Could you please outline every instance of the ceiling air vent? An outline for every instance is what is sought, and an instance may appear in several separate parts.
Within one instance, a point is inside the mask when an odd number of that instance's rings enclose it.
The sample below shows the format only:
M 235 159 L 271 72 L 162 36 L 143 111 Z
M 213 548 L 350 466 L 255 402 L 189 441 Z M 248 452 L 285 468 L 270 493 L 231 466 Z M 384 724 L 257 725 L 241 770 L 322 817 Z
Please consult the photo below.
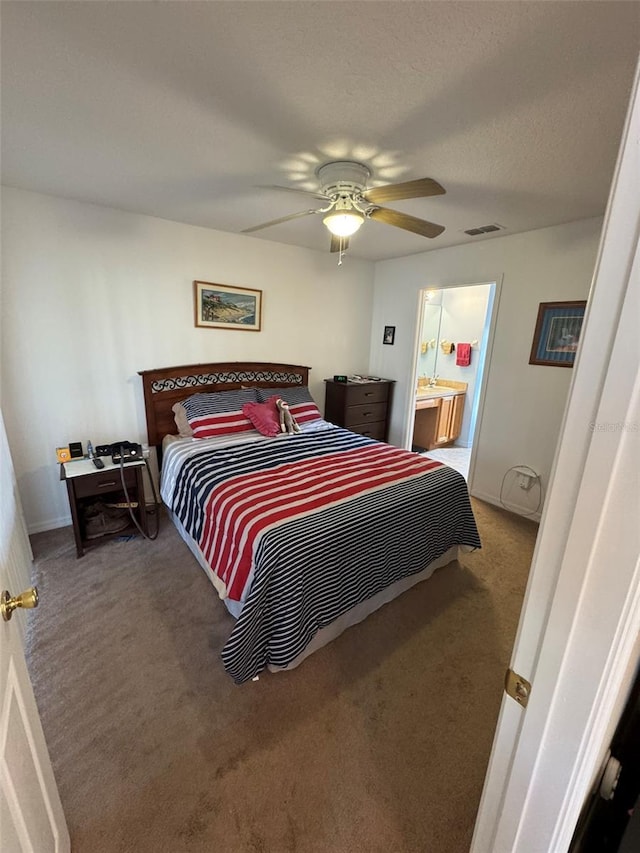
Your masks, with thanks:
M 504 230 L 505 227 L 494 223 L 489 225 L 472 228 L 464 231 L 464 233 L 470 236 L 477 236 L 483 234 L 495 232 L 500 230 Z

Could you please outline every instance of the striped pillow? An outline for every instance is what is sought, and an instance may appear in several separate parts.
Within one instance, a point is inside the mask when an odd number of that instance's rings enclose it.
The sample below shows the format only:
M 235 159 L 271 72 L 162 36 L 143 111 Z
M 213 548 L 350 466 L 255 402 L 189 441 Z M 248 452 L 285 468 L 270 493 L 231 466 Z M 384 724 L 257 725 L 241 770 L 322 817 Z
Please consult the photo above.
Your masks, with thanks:
M 201 439 L 247 431 L 254 429 L 253 425 L 242 411 L 243 405 L 249 402 L 257 402 L 257 397 L 255 389 L 219 392 L 215 393 L 203 393 L 195 394 L 182 401 L 189 425 L 192 429 L 194 438 Z
M 289 404 L 290 412 L 299 424 L 301 424 L 321 418 L 320 412 L 307 386 L 293 386 L 295 387 L 272 388 L 268 389 L 262 388 L 257 388 L 258 400 L 263 402 L 274 396 L 281 398 Z

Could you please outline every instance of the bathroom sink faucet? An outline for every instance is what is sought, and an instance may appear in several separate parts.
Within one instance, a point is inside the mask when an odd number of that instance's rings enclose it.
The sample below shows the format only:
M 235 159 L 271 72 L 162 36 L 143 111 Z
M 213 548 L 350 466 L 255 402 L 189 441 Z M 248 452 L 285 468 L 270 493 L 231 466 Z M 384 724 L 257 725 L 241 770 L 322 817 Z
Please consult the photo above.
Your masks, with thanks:
M 428 387 L 432 388 L 436 387 L 438 377 L 439 376 L 435 375 L 430 378 L 428 385 Z

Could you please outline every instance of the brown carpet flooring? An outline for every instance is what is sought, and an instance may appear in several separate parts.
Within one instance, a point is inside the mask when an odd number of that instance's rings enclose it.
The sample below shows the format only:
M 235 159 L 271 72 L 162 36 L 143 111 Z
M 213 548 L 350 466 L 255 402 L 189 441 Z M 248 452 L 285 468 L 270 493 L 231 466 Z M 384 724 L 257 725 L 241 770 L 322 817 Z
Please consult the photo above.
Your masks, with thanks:
M 105 541 L 77 561 L 70 527 L 32 536 L 41 606 L 29 618 L 29 666 L 75 853 L 179 853 L 199 850 L 217 853 L 461 853 L 468 851 L 538 525 L 489 505 L 473 501 L 484 549 L 468 554 L 351 629 L 290 673 L 262 674 L 259 681 L 236 686 L 224 671 L 218 655 L 233 621 L 169 521 L 163 516 L 158 540 Z

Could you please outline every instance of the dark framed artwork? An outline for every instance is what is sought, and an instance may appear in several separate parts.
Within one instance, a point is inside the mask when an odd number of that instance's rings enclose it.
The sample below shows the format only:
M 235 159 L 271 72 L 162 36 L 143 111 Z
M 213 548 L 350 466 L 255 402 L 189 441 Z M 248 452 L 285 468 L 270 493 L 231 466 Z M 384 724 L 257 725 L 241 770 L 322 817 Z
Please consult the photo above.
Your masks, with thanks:
M 395 326 L 385 326 L 383 336 L 383 344 L 390 345 L 394 345 L 395 335 Z
M 569 302 L 556 302 L 540 303 L 529 361 L 529 364 L 568 367 L 573 366 L 580 338 L 587 301 L 571 301 Z
M 195 321 L 195 327 L 260 331 L 261 327 L 261 314 L 262 290 L 231 286 L 199 281 L 194 281 Z

